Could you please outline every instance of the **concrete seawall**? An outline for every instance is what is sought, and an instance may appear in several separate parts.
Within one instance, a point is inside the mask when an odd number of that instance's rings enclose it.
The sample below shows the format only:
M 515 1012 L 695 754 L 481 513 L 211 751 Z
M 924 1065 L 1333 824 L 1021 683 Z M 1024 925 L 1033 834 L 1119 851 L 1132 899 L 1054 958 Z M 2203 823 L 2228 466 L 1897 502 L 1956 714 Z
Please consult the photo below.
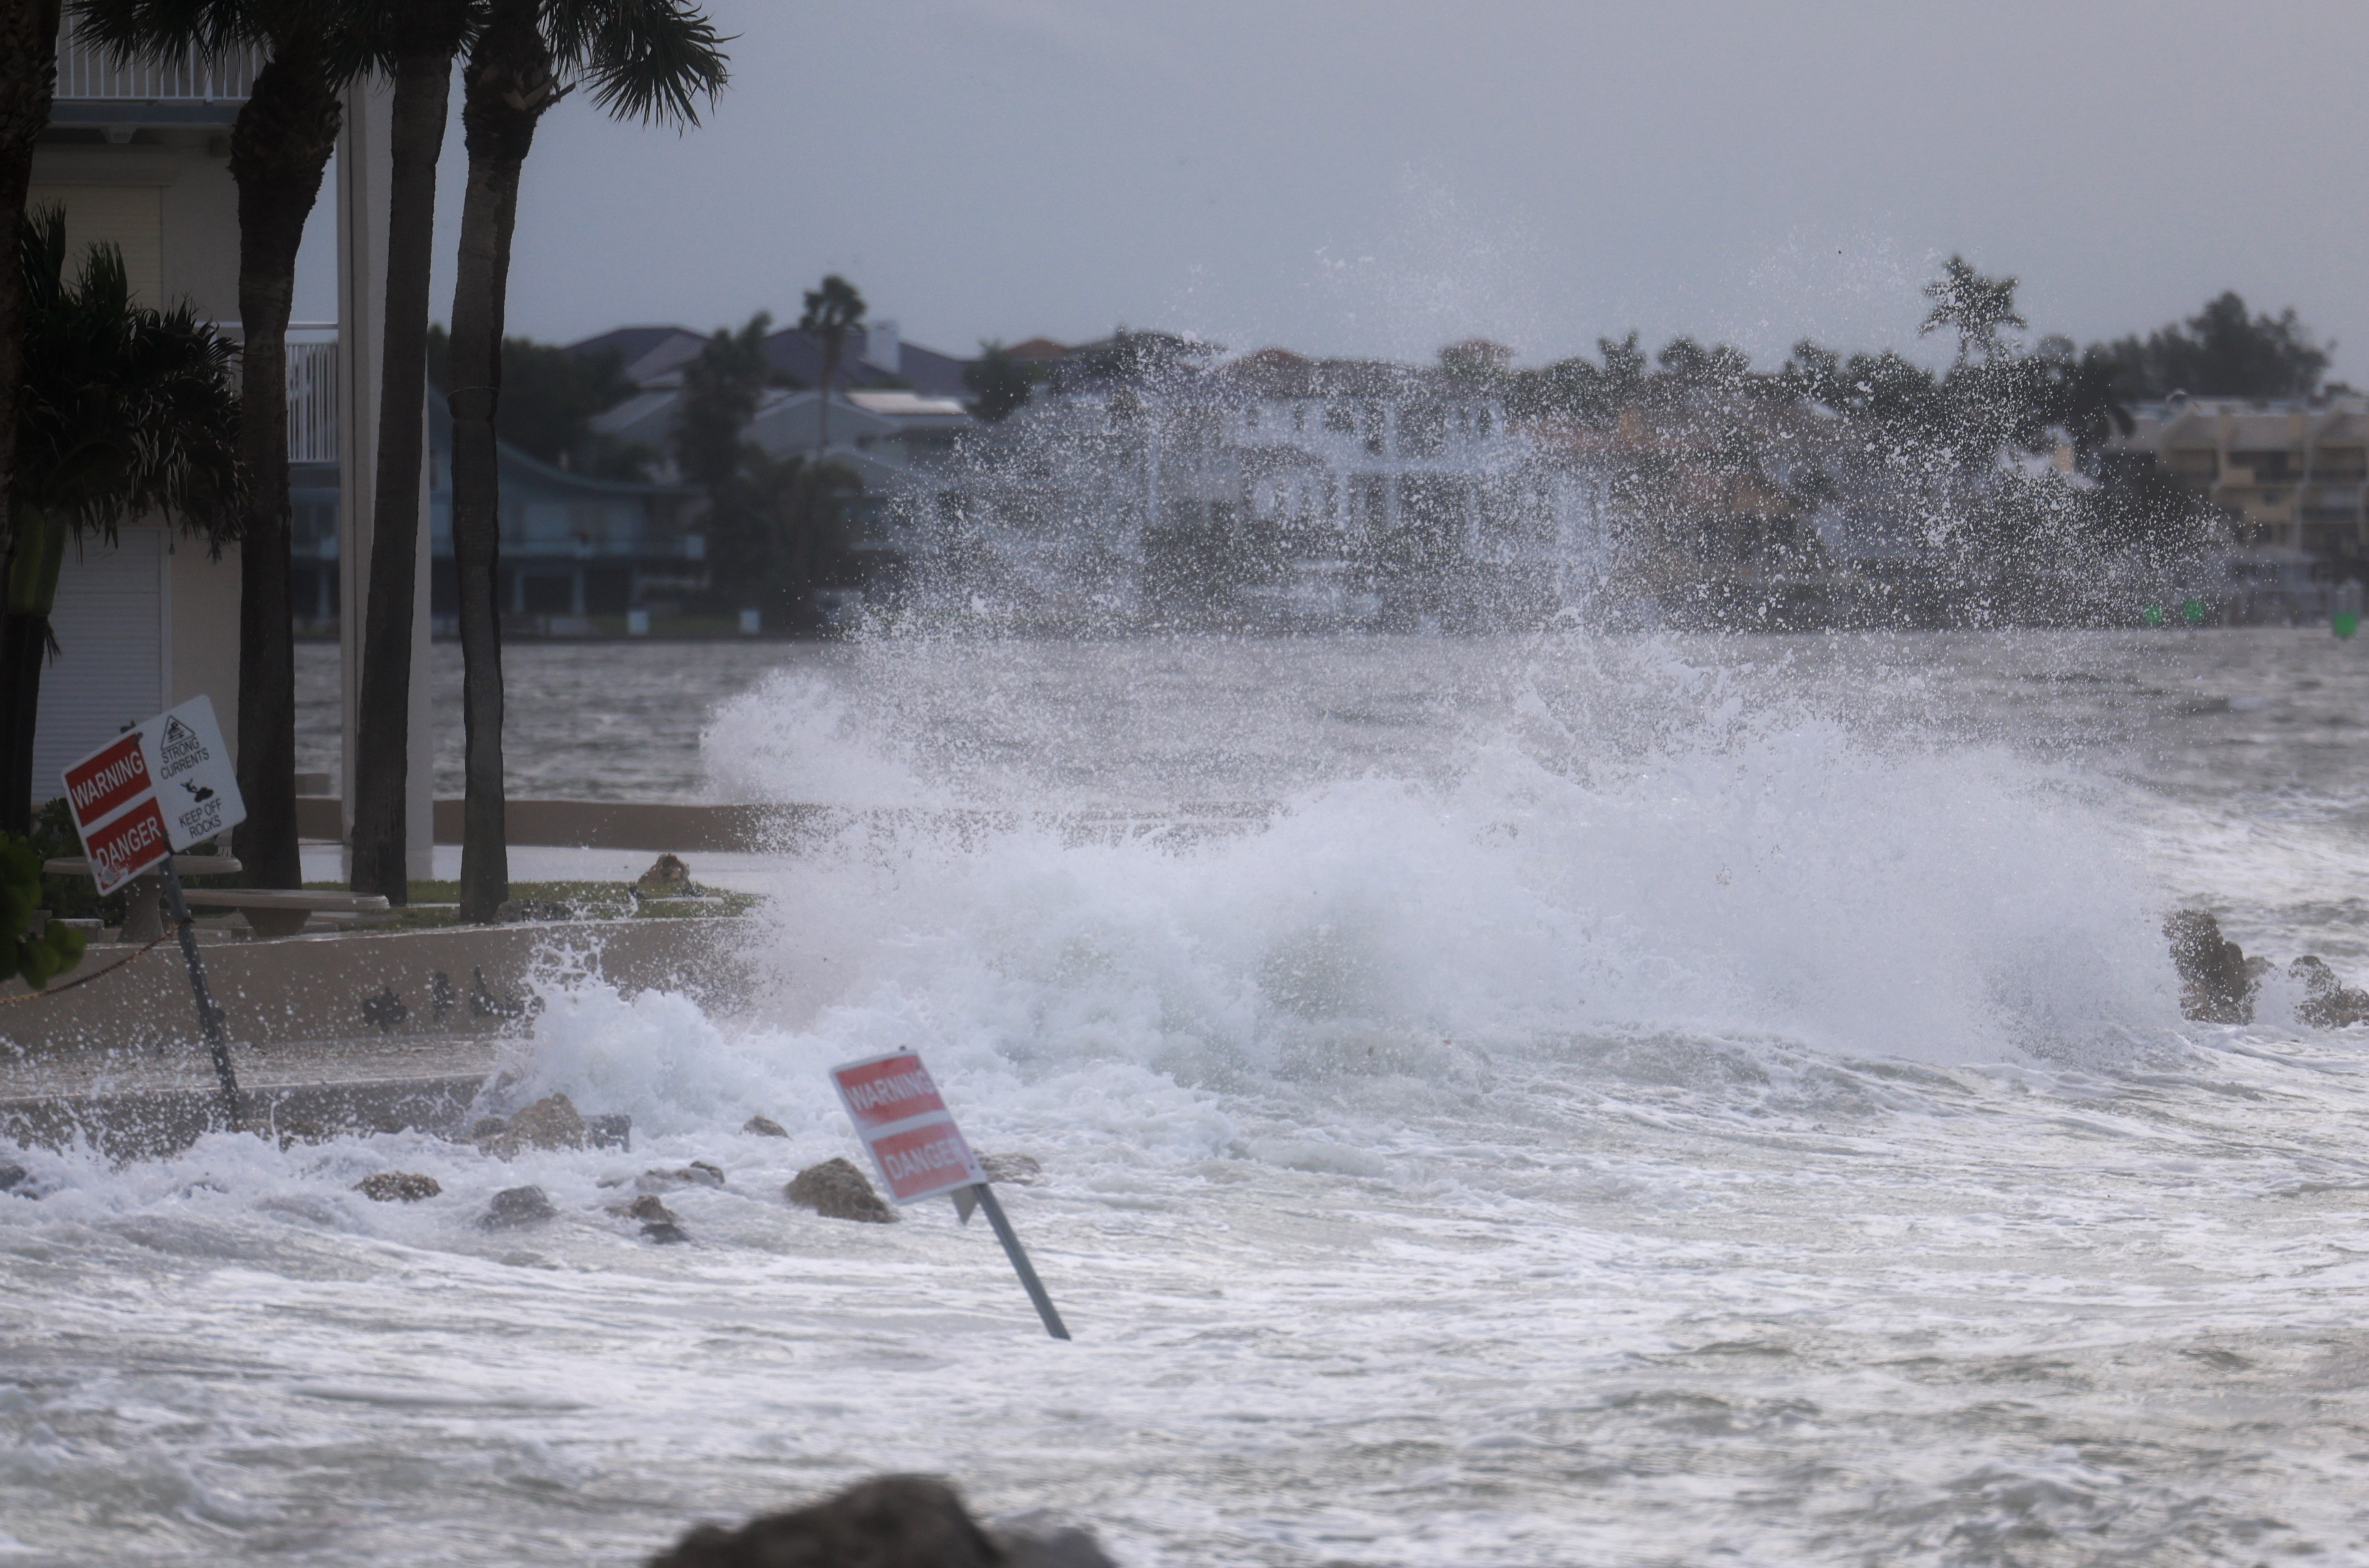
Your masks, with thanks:
M 535 978 L 596 977 L 627 993 L 656 988 L 687 991 L 710 1005 L 727 1003 L 743 987 L 739 953 L 750 929 L 742 920 L 690 918 L 436 929 L 207 944 L 201 951 L 210 983 L 227 1017 L 246 1123 L 384 1127 L 443 1126 L 461 1114 L 493 1070 L 504 1042 L 530 1030 Z M 21 981 L 0 988 L 0 1137 L 52 1144 L 81 1136 L 126 1158 L 184 1146 L 223 1115 L 178 947 L 169 943 L 130 959 L 94 946 L 89 971 L 123 964 L 86 987 L 19 1001 Z

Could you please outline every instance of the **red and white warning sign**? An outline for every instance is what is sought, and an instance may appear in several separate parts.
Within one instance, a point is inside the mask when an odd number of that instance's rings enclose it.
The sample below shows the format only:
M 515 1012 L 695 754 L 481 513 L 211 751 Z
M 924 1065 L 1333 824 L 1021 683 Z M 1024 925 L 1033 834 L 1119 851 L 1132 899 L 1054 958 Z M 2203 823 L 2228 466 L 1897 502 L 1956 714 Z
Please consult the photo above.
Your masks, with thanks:
M 986 1182 L 986 1176 L 917 1053 L 903 1051 L 833 1068 L 832 1080 L 893 1200 L 901 1205 Z
M 88 855 L 98 891 L 105 894 L 164 861 L 171 853 L 205 841 L 245 819 L 242 796 L 209 699 L 201 695 L 122 735 L 63 771 L 68 803 Z

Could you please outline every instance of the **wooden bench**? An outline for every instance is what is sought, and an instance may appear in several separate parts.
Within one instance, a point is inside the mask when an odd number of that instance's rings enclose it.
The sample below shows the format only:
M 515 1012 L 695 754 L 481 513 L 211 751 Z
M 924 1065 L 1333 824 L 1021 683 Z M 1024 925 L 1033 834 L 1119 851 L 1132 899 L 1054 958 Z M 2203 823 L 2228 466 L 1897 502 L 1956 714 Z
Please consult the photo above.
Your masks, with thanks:
M 294 935 L 313 913 L 376 913 L 390 908 L 384 896 L 291 889 L 205 889 L 184 887 L 184 900 L 193 908 L 226 908 L 240 911 L 258 936 Z M 148 942 L 162 934 L 159 877 L 148 874 L 127 885 L 127 914 L 118 940 L 121 942 Z M 232 875 L 243 869 L 241 862 L 230 856 L 177 854 L 172 857 L 173 868 L 180 876 Z M 86 857 L 63 857 L 45 862 L 44 870 L 55 875 L 89 876 L 91 868 Z
M 191 907 L 227 908 L 240 911 L 259 936 L 292 935 L 303 929 L 310 913 L 357 913 L 387 911 L 390 903 L 383 896 L 292 889 L 185 889 L 184 898 Z

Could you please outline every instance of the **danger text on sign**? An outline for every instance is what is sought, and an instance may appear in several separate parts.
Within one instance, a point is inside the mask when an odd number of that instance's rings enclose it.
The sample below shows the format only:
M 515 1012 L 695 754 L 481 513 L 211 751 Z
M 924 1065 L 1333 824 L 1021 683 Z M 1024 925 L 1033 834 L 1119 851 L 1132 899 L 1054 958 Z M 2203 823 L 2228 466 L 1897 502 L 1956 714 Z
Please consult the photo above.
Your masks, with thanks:
M 919 1056 L 907 1050 L 833 1069 L 832 1079 L 894 1201 L 902 1204 L 985 1182 L 985 1176 Z
M 103 895 L 166 859 L 171 852 L 166 825 L 153 795 L 85 836 L 97 887 Z

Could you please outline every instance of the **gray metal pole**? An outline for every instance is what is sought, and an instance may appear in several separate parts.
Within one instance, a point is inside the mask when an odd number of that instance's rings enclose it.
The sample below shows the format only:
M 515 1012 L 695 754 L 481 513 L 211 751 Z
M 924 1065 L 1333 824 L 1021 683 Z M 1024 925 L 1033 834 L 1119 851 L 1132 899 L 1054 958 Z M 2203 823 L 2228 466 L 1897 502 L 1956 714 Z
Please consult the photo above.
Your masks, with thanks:
M 997 1198 L 987 1183 L 976 1184 L 968 1190 L 974 1193 L 1051 1337 L 1067 1342 L 1071 1338 L 1032 1265 Z
M 241 1114 L 241 1097 L 228 1049 L 225 1020 L 211 992 L 207 982 L 181 885 L 171 856 L 166 855 L 162 880 L 169 917 L 174 922 L 187 964 L 201 1028 L 207 1040 L 230 1119 L 235 1126 Z

